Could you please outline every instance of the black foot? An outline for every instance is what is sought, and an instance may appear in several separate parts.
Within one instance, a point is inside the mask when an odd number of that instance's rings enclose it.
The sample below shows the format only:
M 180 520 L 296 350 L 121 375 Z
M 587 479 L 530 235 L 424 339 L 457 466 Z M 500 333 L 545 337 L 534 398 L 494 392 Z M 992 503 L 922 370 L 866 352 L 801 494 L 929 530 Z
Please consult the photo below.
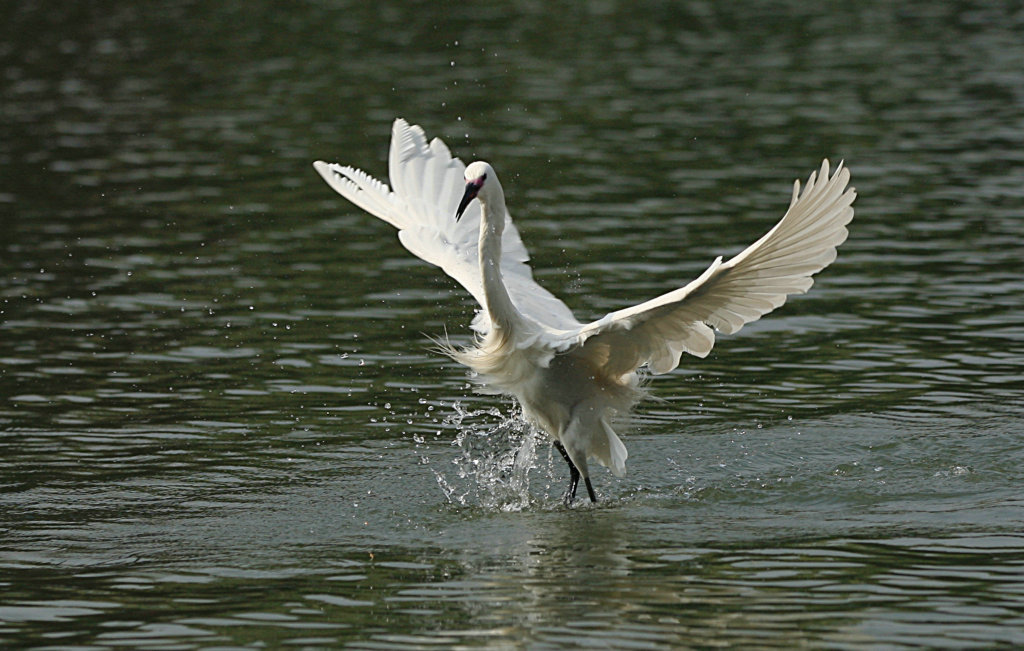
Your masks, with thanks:
M 569 487 L 564 497 L 564 502 L 568 507 L 572 504 L 575 498 L 581 474 L 578 469 L 572 461 L 562 443 L 556 440 L 554 443 L 555 448 L 559 451 L 569 466 L 570 472 L 570 482 Z M 588 492 L 589 497 L 592 503 L 597 503 L 597 498 L 589 476 L 583 478 Z

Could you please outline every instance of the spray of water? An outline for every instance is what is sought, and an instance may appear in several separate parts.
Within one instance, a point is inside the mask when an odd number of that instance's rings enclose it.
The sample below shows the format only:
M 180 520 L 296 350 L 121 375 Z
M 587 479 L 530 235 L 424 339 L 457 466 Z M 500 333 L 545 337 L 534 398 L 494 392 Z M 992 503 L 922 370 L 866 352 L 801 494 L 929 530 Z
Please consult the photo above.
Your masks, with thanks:
M 537 503 L 530 491 L 531 472 L 539 469 L 546 472 L 548 481 L 545 487 L 545 495 L 550 486 L 551 473 L 550 450 L 546 456 L 546 463 L 538 464 L 539 436 L 518 410 L 506 415 L 496 408 L 472 411 L 455 402 L 452 414 L 443 421 L 457 432 L 451 445 L 459 450 L 456 456 L 442 468 L 432 468 L 438 483 L 449 503 L 460 506 L 478 506 L 489 510 L 520 511 Z

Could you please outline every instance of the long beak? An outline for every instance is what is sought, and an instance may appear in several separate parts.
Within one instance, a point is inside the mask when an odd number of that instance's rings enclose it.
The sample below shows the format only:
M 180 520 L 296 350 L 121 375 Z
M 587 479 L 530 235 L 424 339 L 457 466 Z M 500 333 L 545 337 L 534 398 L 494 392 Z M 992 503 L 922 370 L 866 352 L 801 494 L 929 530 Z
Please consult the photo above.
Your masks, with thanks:
M 479 190 L 478 186 L 472 183 L 467 183 L 464 195 L 458 207 L 456 214 L 456 220 L 459 220 L 468 205 L 477 195 Z

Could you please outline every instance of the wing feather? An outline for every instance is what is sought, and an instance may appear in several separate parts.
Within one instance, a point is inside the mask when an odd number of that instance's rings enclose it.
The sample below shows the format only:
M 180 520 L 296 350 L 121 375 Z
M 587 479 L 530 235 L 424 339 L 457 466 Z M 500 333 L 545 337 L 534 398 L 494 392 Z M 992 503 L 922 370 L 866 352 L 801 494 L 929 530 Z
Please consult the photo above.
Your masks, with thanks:
M 646 362 L 654 374 L 667 373 L 678 366 L 683 351 L 703 358 L 714 345 L 714 329 L 730 334 L 783 304 L 788 295 L 807 291 L 813 283 L 812 276 L 836 259 L 836 249 L 847 237 L 846 226 L 853 217 L 854 188 L 848 188 L 849 172 L 840 164 L 833 175 L 829 176 L 829 163 L 825 159 L 819 172 L 812 172 L 802 192 L 798 180 L 794 185 L 790 206 L 782 220 L 760 239 L 724 264 L 718 259 L 697 279 L 686 286 L 638 305 L 615 312 L 581 328 L 575 340 L 582 354 L 587 355 L 610 375 L 619 376 L 631 372 Z
M 542 338 L 553 349 L 575 348 L 610 375 L 627 375 L 646 362 L 654 373 L 666 373 L 677 367 L 683 352 L 703 357 L 713 348 L 716 330 L 729 334 L 784 304 L 788 295 L 807 291 L 813 283 L 812 276 L 836 259 L 836 249 L 847 237 L 846 225 L 852 219 L 855 191 L 848 187 L 849 174 L 841 162 L 832 176 L 826 159 L 819 170 L 810 174 L 804 189 L 795 181 L 789 206 L 782 220 L 757 241 L 726 263 L 719 257 L 692 283 L 639 305 L 614 312 L 586 326 L 577 322 L 566 305 L 535 282 L 528 264 L 529 255 L 511 218 L 505 224 L 501 267 L 510 296 L 520 311 L 549 330 Z M 400 241 L 411 253 L 439 267 L 465 287 L 482 305 L 483 291 L 478 259 L 479 205 L 471 202 L 460 221 L 453 219 L 464 182 L 464 166 L 437 137 L 428 143 L 424 130 L 399 119 L 393 125 L 388 164 L 392 187 L 353 167 L 316 161 L 314 167 L 331 187 L 359 207 L 398 228 Z M 488 325 L 488 320 L 476 318 L 472 326 L 482 332 Z
M 317 161 L 313 167 L 333 189 L 357 206 L 397 228 L 400 242 L 413 254 L 445 271 L 483 304 L 483 289 L 478 260 L 479 204 L 472 202 L 457 222 L 454 217 L 464 186 L 465 165 L 457 158 L 453 158 L 447 146 L 437 137 L 428 144 L 424 130 L 401 119 L 394 121 L 388 161 L 389 177 L 392 187 L 355 168 Z M 523 314 L 552 329 L 577 331 L 581 326 L 564 303 L 537 284 L 528 265 L 529 255 L 514 224 L 508 218 L 503 235 L 501 268 L 512 300 Z M 480 331 L 488 326 L 488 319 L 474 319 L 474 327 Z

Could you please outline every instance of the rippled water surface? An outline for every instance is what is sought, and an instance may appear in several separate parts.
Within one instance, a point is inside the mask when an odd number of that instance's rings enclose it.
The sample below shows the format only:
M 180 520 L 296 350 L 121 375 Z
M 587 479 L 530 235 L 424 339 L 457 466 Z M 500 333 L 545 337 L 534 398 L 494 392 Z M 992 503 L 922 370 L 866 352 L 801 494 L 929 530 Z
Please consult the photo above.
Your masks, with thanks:
M 1004 3 L 679 3 L 499 4 L 380 3 L 66 3 L 57 8 L 13 1 L 0 13 L 0 646 L 61 648 L 334 647 L 374 648 L 991 647 L 1024 645 L 1024 262 L 1024 12 Z M 383 177 L 391 120 L 398 115 L 420 124 L 465 160 L 484 156 L 497 166 L 539 280 L 587 319 L 678 286 L 760 236 L 785 210 L 793 178 L 806 176 L 825 157 L 847 160 L 860 196 L 850 238 L 810 292 L 658 380 L 625 439 L 631 453 L 628 477 L 594 474 L 601 503 L 562 507 L 565 466 L 504 399 L 474 393 L 463 370 L 429 351 L 428 334 L 465 342 L 474 304 L 454 283 L 403 250 L 388 227 L 334 196 L 309 166 L 317 158 L 353 163 Z

